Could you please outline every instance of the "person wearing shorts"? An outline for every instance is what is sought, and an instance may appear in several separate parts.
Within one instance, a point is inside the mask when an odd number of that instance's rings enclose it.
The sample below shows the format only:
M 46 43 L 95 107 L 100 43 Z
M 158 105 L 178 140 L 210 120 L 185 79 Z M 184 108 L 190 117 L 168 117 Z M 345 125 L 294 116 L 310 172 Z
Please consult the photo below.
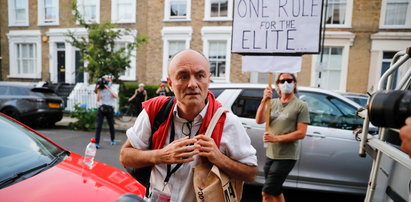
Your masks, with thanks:
M 276 99 L 272 99 L 270 105 L 270 115 L 269 130 L 264 133 L 263 141 L 267 143 L 266 154 L 267 157 L 264 169 L 265 175 L 265 183 L 262 192 L 263 201 L 270 201 L 281 202 L 285 201 L 283 193 L 283 184 L 299 158 L 299 152 L 300 150 L 298 141 L 305 137 L 308 123 L 310 122 L 308 108 L 307 104 L 296 97 L 297 89 L 297 81 L 294 74 L 286 73 L 280 73 L 275 83 L 277 91 L 280 97 Z M 265 89 L 262 101 L 257 111 L 256 120 L 257 124 L 265 123 L 265 114 L 266 102 L 270 100 L 272 96 L 272 91 L 271 86 Z

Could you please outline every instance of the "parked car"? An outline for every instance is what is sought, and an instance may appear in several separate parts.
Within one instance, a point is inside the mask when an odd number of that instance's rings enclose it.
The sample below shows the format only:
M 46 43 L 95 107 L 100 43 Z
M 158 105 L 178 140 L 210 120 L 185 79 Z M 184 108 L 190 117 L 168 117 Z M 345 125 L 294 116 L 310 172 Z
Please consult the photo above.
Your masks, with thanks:
M 57 96 L 52 89 L 44 87 L 36 87 L 32 84 L 14 83 L 2 82 L 0 85 L 0 112 L 12 117 L 15 119 L 32 126 L 41 125 L 52 125 L 62 119 L 64 106 L 63 99 Z
M 353 131 L 362 127 L 363 120 L 355 115 L 356 110 L 362 106 L 337 93 L 322 89 L 306 87 L 299 87 L 297 96 L 308 104 L 311 122 L 308 127 L 306 137 L 300 143 L 300 158 L 286 180 L 284 186 L 290 188 L 306 189 L 322 191 L 350 193 L 357 194 L 365 194 L 372 161 L 370 157 L 362 158 L 358 156 L 359 146 L 359 142 Z M 256 111 L 261 101 L 264 88 L 268 85 L 258 84 L 218 84 L 214 83 L 210 85 L 210 89 L 217 97 L 224 107 L 238 116 L 246 130 L 251 140 L 252 145 L 256 148 L 258 161 L 258 174 L 254 183 L 259 184 L 263 184 L 265 180 L 263 170 L 266 157 L 262 139 L 265 128 L 265 124 L 257 124 L 255 120 Z M 273 92 L 274 97 L 278 97 L 277 93 Z
M 145 188 L 126 172 L 100 162 L 94 161 L 92 168 L 86 167 L 83 161 L 83 156 L 66 150 L 34 130 L 18 122 L 11 119 L 0 113 L 0 197 L 1 201 L 115 201 L 120 197 L 127 193 L 131 193 L 135 196 L 144 197 L 145 192 Z
M 340 93 L 345 97 L 346 97 L 351 100 L 357 103 L 363 107 L 365 107 L 367 103 L 368 99 L 368 95 L 359 93 Z

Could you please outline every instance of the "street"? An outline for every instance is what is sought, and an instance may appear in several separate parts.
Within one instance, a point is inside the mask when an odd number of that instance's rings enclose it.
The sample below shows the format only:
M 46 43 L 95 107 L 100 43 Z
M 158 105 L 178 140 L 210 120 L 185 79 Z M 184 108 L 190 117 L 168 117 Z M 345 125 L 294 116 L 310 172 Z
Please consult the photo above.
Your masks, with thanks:
M 49 129 L 36 129 L 36 130 L 67 150 L 83 155 L 87 144 L 92 137 L 94 137 L 94 132 L 78 131 L 69 130 L 61 126 L 57 126 Z M 287 202 L 313 201 L 314 202 L 327 202 L 331 201 L 336 202 L 357 202 L 364 201 L 363 196 L 328 193 L 324 193 L 305 191 L 285 189 L 284 193 Z M 122 145 L 126 141 L 126 136 L 124 132 L 116 132 L 116 145 L 110 145 L 110 139 L 108 131 L 102 131 L 100 144 L 101 148 L 97 152 L 95 159 L 99 161 L 120 169 L 125 170 L 119 162 L 119 152 Z M 261 201 L 261 187 L 245 184 L 243 192 L 243 202 L 248 202 Z

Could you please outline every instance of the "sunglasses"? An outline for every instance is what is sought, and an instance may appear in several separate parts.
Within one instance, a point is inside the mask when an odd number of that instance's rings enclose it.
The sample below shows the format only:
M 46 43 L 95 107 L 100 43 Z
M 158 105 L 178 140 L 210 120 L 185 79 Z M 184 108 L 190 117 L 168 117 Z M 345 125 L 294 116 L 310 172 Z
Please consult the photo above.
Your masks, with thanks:
M 295 80 L 293 79 L 283 79 L 278 81 L 280 82 L 278 83 L 284 84 L 282 83 L 288 82 L 286 83 L 291 83 Z

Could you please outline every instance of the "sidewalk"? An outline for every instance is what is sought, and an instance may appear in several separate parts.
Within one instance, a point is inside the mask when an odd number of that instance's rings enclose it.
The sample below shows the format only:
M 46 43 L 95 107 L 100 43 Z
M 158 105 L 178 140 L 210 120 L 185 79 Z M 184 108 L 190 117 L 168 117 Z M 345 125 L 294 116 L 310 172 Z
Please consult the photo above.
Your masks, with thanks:
M 126 132 L 126 130 L 133 126 L 135 122 L 136 118 L 137 117 L 133 117 L 130 121 L 126 122 L 123 122 L 115 118 L 114 117 L 115 122 L 114 126 L 116 131 L 122 132 Z M 56 123 L 56 126 L 61 126 L 68 127 L 69 123 L 72 122 L 76 122 L 77 119 L 76 118 L 72 118 L 65 114 L 62 120 Z M 108 130 L 108 126 L 104 126 L 107 124 L 104 124 L 102 128 Z

